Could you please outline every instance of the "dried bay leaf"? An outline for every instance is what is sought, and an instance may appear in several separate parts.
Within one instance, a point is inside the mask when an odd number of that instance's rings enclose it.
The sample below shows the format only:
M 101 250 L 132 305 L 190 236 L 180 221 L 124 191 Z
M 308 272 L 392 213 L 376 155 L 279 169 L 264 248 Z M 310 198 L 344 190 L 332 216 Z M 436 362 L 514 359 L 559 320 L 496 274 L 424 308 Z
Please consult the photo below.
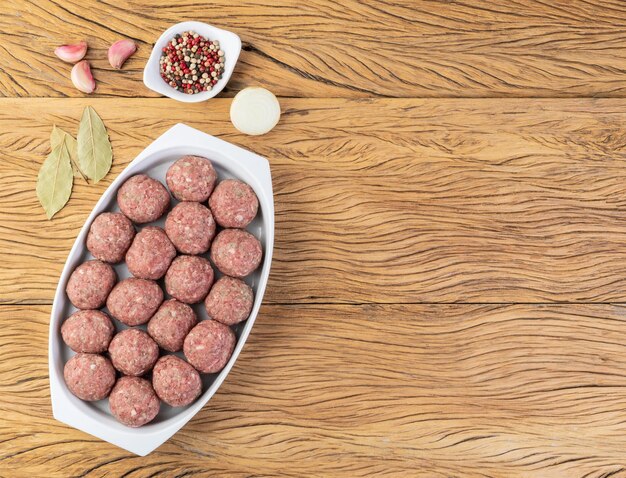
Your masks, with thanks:
M 112 149 L 105 126 L 101 119 L 92 107 L 87 106 L 83 112 L 77 135 L 78 164 L 82 172 L 90 179 L 96 183 L 104 177 L 110 169 L 112 161 Z
M 52 150 L 59 144 L 65 142 L 68 150 L 75 177 L 81 177 L 87 183 L 87 176 L 79 169 L 78 162 L 77 141 L 68 133 L 55 125 L 53 125 L 53 129 L 51 133 L 50 140 Z
M 42 165 L 39 172 L 36 189 L 38 198 L 46 213 L 48 219 L 51 219 L 58 211 L 62 209 L 67 202 L 71 193 L 73 182 L 73 176 L 69 152 L 65 142 L 56 145 L 48 156 Z
M 77 143 L 75 139 L 68 133 L 55 125 L 53 125 L 53 129 L 51 133 L 50 138 L 51 147 L 53 150 L 56 146 L 64 141 L 66 142 L 70 156 L 70 159 L 77 159 Z

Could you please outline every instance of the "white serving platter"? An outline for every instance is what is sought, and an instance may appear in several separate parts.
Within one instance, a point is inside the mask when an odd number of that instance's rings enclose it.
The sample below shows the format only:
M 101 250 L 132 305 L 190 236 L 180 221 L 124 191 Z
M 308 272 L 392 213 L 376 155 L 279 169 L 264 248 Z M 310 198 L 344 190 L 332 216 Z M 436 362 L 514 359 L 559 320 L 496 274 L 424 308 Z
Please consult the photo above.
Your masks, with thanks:
M 54 417 L 60 421 L 136 454 L 143 456 L 154 450 L 172 436 L 194 416 L 208 401 L 218 389 L 228 374 L 242 349 L 254 323 L 260 307 L 269 275 L 274 241 L 274 207 L 271 174 L 268 160 L 246 150 L 182 124 L 177 124 L 162 135 L 139 154 L 113 182 L 98 201 L 81 230 L 70 252 L 59 281 L 55 295 L 51 315 L 49 338 L 49 369 L 52 407 Z M 91 223 L 98 214 L 105 211 L 117 211 L 116 194 L 120 185 L 133 174 L 145 173 L 164 183 L 166 171 L 175 160 L 186 154 L 198 155 L 209 158 L 217 171 L 219 179 L 237 178 L 249 184 L 254 190 L 259 200 L 259 213 L 247 229 L 261 240 L 264 253 L 262 264 L 255 272 L 246 278 L 246 282 L 252 286 L 255 294 L 254 305 L 248 320 L 233 327 L 238 339 L 233 355 L 224 369 L 216 374 L 201 375 L 203 379 L 203 392 L 197 401 L 186 407 L 174 408 L 162 404 L 160 413 L 152 422 L 140 428 L 130 428 L 121 424 L 110 414 L 107 399 L 96 402 L 85 402 L 72 395 L 66 386 L 63 377 L 64 364 L 74 354 L 62 341 L 60 330 L 62 322 L 76 310 L 68 300 L 65 289 L 69 276 L 76 266 L 92 257 L 86 249 L 85 240 Z M 119 280 L 130 276 L 125 264 L 115 265 Z M 207 318 L 203 304 L 195 304 L 194 308 L 200 320 Z M 114 321 L 118 330 L 125 328 L 120 322 Z M 164 219 L 150 224 L 163 225 Z
M 183 102 L 193 103 L 208 100 L 221 92 L 228 82 L 233 72 L 241 51 L 241 40 L 235 33 L 215 27 L 206 23 L 194 21 L 187 21 L 174 25 L 165 31 L 156 42 L 144 69 L 143 76 L 144 83 L 149 89 L 168 97 Z M 219 41 L 220 47 L 225 52 L 225 64 L 222 78 L 218 80 L 211 90 L 195 94 L 187 94 L 174 89 L 161 78 L 159 60 L 163 49 L 174 36 L 191 30 L 211 40 Z

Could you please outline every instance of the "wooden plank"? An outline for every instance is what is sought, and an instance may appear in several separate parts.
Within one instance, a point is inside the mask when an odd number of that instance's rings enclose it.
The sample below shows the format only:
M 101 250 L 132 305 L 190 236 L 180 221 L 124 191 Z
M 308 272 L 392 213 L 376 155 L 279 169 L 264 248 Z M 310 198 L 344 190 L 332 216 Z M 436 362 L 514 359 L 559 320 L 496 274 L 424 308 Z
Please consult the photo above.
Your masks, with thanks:
M 298 0 L 227 2 L 181 2 L 141 0 L 127 4 L 78 0 L 53 1 L 16 0 L 0 6 L 0 96 L 84 96 L 73 88 L 69 79 L 70 66 L 53 57 L 53 49 L 60 44 L 85 37 L 91 46 L 87 57 L 95 68 L 99 95 L 132 97 L 153 95 L 141 84 L 142 70 L 154 41 L 166 27 L 184 19 L 202 20 L 236 32 L 244 41 L 244 50 L 228 91 L 229 96 L 246 85 L 264 84 L 281 96 L 328 97 L 400 96 L 405 97 L 481 97 L 626 96 L 626 46 L 626 4 L 618 0 L 536 2 L 531 0 L 476 2 L 369 0 L 312 0 L 304 3 Z M 121 37 L 134 38 L 140 49 L 120 73 L 111 69 L 106 59 L 107 46 Z
M 586 305 L 481 305 L 331 306 L 265 306 L 236 366 L 216 396 L 187 426 L 151 455 L 140 459 L 51 419 L 47 377 L 47 333 L 49 306 L 0 306 L 0 350 L 4 359 L 0 363 L 0 470 L 13 472 L 10 476 L 119 476 L 146 477 L 158 472 L 168 476 L 197 473 L 202 476 L 338 476 L 519 477 L 607 476 L 612 473 L 624 474 L 623 452 L 626 445 L 626 399 L 625 376 L 626 308 L 622 306 Z
M 272 133 L 256 139 L 237 134 L 228 119 L 229 100 L 216 100 L 206 105 L 181 105 L 168 100 L 131 100 L 7 99 L 0 101 L 0 277 L 2 302 L 50 303 L 61 268 L 80 227 L 106 186 L 139 151 L 175 122 L 184 122 L 270 157 L 274 180 L 277 225 L 275 258 L 266 300 L 273 303 L 312 302 L 459 302 L 626 301 L 626 260 L 624 208 L 626 201 L 626 102 L 621 100 L 395 100 L 284 99 L 284 119 Z M 74 132 L 84 105 L 93 104 L 109 128 L 115 155 L 113 172 L 99 185 L 87 186 L 77 181 L 68 206 L 53 220 L 47 222 L 34 194 L 38 168 L 48 151 L 48 136 L 53 122 Z

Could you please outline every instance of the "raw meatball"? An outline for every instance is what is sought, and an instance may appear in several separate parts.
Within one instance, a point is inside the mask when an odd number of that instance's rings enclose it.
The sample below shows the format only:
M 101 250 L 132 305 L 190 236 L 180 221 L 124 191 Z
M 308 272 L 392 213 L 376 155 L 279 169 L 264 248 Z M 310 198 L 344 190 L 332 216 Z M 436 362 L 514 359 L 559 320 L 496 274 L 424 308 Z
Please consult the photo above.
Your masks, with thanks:
M 254 299 L 254 295 L 251 287 L 241 280 L 227 276 L 223 276 L 214 284 L 205 300 L 205 306 L 209 317 L 226 325 L 234 325 L 247 319 L 251 311 Z
M 180 407 L 185 406 L 193 402 L 201 393 L 202 385 L 200 377 L 198 373 L 193 367 L 183 360 L 173 355 L 167 355 L 160 358 L 157 362 L 154 368 L 152 381 L 154 389 L 160 399 L 172 407 Z
M 134 326 L 146 323 L 155 312 L 163 300 L 163 292 L 156 282 L 149 280 L 133 278 L 129 278 L 119 282 L 111 292 L 107 300 L 107 307 L 112 316 L 129 326 Z
M 217 235 L 211 246 L 211 258 L 219 270 L 223 273 L 230 276 L 241 278 L 245 277 L 253 271 L 260 265 L 262 257 L 262 248 L 258 239 L 246 231 L 237 229 L 225 229 Z
M 103 306 L 111 290 L 117 281 L 117 277 L 115 272 L 111 265 L 98 260 L 92 260 L 79 265 L 72 273 L 68 281 L 66 288 L 66 292 L 69 299 L 76 308 L 83 309 L 97 309 Z
M 136 277 L 155 280 L 160 279 L 166 272 L 172 260 L 176 256 L 176 251 L 173 245 L 165 233 L 161 228 L 153 226 L 143 228 L 136 236 L 126 255 L 126 261 L 129 271 Z
M 258 199 L 252 188 L 247 184 L 241 181 L 232 179 L 227 179 L 218 184 L 211 196 L 209 200 L 209 205 L 217 223 L 226 228 L 244 228 L 253 220 L 257 213 L 259 204 Z
M 188 361 L 201 373 L 215 373 L 220 371 L 226 364 L 232 355 L 236 341 L 236 337 L 234 333 L 228 326 L 213 320 L 204 320 L 194 327 L 185 338 L 183 350 Z
M 121 331 L 114 337 L 109 346 L 109 353 L 114 367 L 125 375 L 138 376 L 145 374 L 153 367 L 159 356 L 159 348 L 155 341 L 145 332 L 139 329 L 132 328 Z
M 118 421 L 127 426 L 132 427 L 139 427 L 148 423 L 154 419 L 158 413 L 160 408 L 160 402 L 149 381 L 138 377 L 125 377 L 120 378 L 115 385 L 109 397 L 109 406 L 112 413 Z
M 61 329 L 62 338 L 69 347 L 76 352 L 89 353 L 98 353 L 105 352 L 115 332 L 115 328 L 109 317 L 103 312 L 96 310 L 82 310 L 73 314 L 63 322 Z
M 190 201 L 203 202 L 207 200 L 213 190 L 217 179 L 217 175 L 211 163 L 208 159 L 201 157 L 188 155 L 181 158 L 174 163 L 168 170 L 166 176 L 166 182 L 173 196 L 180 201 Z
M 135 230 L 130 220 L 121 213 L 113 213 L 105 212 L 96 217 L 90 227 L 86 242 L 87 250 L 97 259 L 111 263 L 117 263 L 122 261 L 126 252 L 130 246 L 135 235 Z
M 160 218 L 167 210 L 170 204 L 170 196 L 166 188 L 158 181 L 144 174 L 138 174 L 126 180 L 119 189 L 117 195 L 117 200 L 120 210 L 130 219 L 134 222 L 139 224 L 151 222 Z
M 165 224 L 165 230 L 169 238 L 179 252 L 186 254 L 202 254 L 208 251 L 211 242 L 215 234 L 216 226 L 210 210 L 199 203 L 195 202 L 180 202 L 168 215 Z
M 168 294 L 182 302 L 189 303 L 196 303 L 202 301 L 208 293 L 214 279 L 214 272 L 208 260 L 202 257 L 196 256 L 178 256 L 172 263 L 165 276 L 165 288 Z
M 75 355 L 65 364 L 64 371 L 64 378 L 69 390 L 80 399 L 88 401 L 95 401 L 103 399 L 107 397 L 116 380 L 116 376 L 115 371 L 110 361 L 101 355 L 80 353 Z
M 184 338 L 197 322 L 196 314 L 190 306 L 173 299 L 164 302 L 148 323 L 147 330 L 149 334 L 157 343 L 162 348 L 170 352 L 175 352 L 182 349 Z

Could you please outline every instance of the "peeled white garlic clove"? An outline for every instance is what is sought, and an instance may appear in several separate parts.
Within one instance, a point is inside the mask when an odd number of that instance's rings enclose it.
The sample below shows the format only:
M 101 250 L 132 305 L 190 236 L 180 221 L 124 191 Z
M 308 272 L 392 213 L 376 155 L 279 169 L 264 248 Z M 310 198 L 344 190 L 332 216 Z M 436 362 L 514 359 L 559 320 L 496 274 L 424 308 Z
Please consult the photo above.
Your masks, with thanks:
M 120 69 L 124 63 L 137 49 L 136 44 L 131 40 L 127 39 L 123 39 L 115 42 L 110 47 L 108 51 L 108 58 L 110 63 L 113 68 Z
M 275 95 L 266 89 L 259 87 L 248 87 L 239 92 L 232 101 L 230 111 L 230 117 L 233 124 L 240 132 L 251 135 L 261 135 L 267 133 L 278 123 L 281 114 L 280 105 Z
M 57 57 L 66 62 L 71 63 L 75 63 L 81 60 L 85 56 L 88 47 L 86 41 L 80 41 L 79 43 L 59 46 L 54 51 Z
M 87 60 L 83 60 L 78 63 L 72 68 L 71 75 L 71 79 L 75 87 L 79 90 L 85 93 L 91 93 L 96 89 L 96 84 L 90 69 L 90 66 Z

